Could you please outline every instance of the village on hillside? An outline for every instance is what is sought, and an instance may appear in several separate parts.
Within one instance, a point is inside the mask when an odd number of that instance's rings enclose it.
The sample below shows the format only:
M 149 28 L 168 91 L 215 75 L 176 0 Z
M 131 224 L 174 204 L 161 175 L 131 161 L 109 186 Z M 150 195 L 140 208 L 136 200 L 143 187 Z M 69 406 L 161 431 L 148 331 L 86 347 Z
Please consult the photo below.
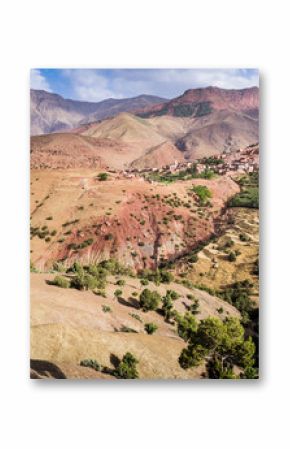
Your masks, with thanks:
M 177 174 L 183 170 L 194 169 L 198 175 L 203 173 L 209 169 L 214 173 L 221 175 L 230 175 L 236 173 L 253 173 L 259 169 L 259 144 L 255 143 L 245 148 L 241 148 L 233 151 L 229 150 L 225 150 L 221 155 L 202 158 L 195 161 L 183 162 L 174 161 L 174 163 L 160 167 L 146 167 L 141 169 L 135 168 L 129 168 L 119 171 L 108 168 L 108 173 L 117 173 L 117 178 L 124 177 L 128 179 L 155 173 L 164 174 Z M 149 178 L 144 178 L 150 182 L 155 182 Z

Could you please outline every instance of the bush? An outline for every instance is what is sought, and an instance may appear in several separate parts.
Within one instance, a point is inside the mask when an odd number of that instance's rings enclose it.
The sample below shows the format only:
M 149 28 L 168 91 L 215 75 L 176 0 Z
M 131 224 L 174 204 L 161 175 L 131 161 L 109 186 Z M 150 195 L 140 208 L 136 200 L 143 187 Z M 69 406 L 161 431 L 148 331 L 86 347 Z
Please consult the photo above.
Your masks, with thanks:
M 149 284 L 149 281 L 146 279 L 141 279 L 140 282 L 143 286 L 145 286 Z
M 59 262 L 54 262 L 53 266 L 53 270 L 60 272 L 65 272 L 65 268 L 63 264 Z
M 231 251 L 228 256 L 228 260 L 231 262 L 232 262 L 236 261 L 237 257 L 235 252 Z
M 129 352 L 128 352 L 123 356 L 122 360 L 117 368 L 114 373 L 117 378 L 124 379 L 134 379 L 139 378 L 138 372 L 137 369 L 138 360 Z
M 102 311 L 105 313 L 111 312 L 111 308 L 110 307 L 106 305 L 102 305 Z
M 80 274 L 78 273 L 71 281 L 71 287 L 80 290 L 92 290 L 96 288 L 100 288 L 98 279 L 93 276 L 89 274 Z
M 37 272 L 37 271 L 36 267 L 35 267 L 33 262 L 31 260 L 30 262 L 30 272 Z
M 122 290 L 118 289 L 116 291 L 115 289 L 114 296 L 117 298 L 121 297 L 123 293 Z
M 142 323 L 143 322 L 140 316 L 139 315 L 134 313 L 130 313 L 129 315 L 133 318 Z
M 123 286 L 125 285 L 125 280 L 121 279 L 120 279 L 116 281 L 116 285 Z
M 144 310 L 142 311 L 146 312 L 150 310 L 156 310 L 158 307 L 161 300 L 161 297 L 159 293 L 155 291 L 151 291 L 148 289 L 144 289 L 141 294 L 140 297 L 140 307 Z
M 71 284 L 70 285 L 70 280 L 66 278 L 63 276 L 56 276 L 53 280 L 49 282 L 52 286 L 53 285 L 63 288 L 69 288 Z
M 165 321 L 169 322 L 172 317 L 173 319 L 174 313 L 173 308 L 173 304 L 172 300 L 170 296 L 167 295 L 162 298 L 162 312 L 165 318 Z
M 109 241 L 113 239 L 113 235 L 111 234 L 106 234 L 105 236 L 105 240 Z
M 106 181 L 108 178 L 108 173 L 102 172 L 104 173 L 99 173 L 98 176 L 98 180 L 101 181 Z
M 166 293 L 166 297 L 169 298 L 174 301 L 175 300 L 177 300 L 180 296 L 176 291 L 172 290 L 167 290 Z
M 194 298 L 193 303 L 190 307 L 190 312 L 194 315 L 198 314 L 199 312 L 199 300 Z
M 243 233 L 242 232 L 239 236 L 240 240 L 243 242 L 247 242 L 251 240 L 249 236 L 247 234 Z
M 46 216 L 46 220 L 50 220 L 48 221 L 53 220 L 53 217 L 52 216 L 48 216 L 47 218 Z
M 89 367 L 97 371 L 102 371 L 102 367 L 96 360 L 92 359 L 85 359 L 80 362 L 80 366 Z
M 144 329 L 147 333 L 147 334 L 151 335 L 157 331 L 158 327 L 158 326 L 153 323 L 147 323 L 144 325 Z
M 162 269 L 154 271 L 153 270 L 145 269 L 140 272 L 140 277 L 145 280 L 154 282 L 157 286 L 161 283 L 169 283 L 173 281 L 174 279 L 173 275 L 169 272 Z M 145 285 L 147 284 L 142 284 Z

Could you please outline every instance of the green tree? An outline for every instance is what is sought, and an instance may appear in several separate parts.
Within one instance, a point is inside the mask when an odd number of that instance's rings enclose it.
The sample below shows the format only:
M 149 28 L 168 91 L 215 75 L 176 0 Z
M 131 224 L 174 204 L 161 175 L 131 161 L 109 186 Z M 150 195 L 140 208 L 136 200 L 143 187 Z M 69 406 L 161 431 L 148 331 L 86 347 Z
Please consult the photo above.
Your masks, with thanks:
M 176 316 L 177 327 L 178 333 L 179 336 L 186 341 L 193 339 L 196 333 L 197 327 L 197 322 L 195 318 L 191 313 L 187 312 L 182 316 L 178 314 Z
M 165 295 L 162 299 L 162 312 L 165 318 L 165 321 L 169 322 L 172 317 L 173 319 L 174 314 L 173 307 L 173 302 L 171 298 L 172 297 Z
M 134 355 L 129 352 L 127 352 L 123 357 L 121 362 L 119 364 L 115 372 L 115 376 L 122 379 L 134 379 L 139 378 L 138 372 L 137 369 L 138 360 L 134 357 Z
M 190 367 L 197 366 L 205 360 L 206 360 L 207 373 L 209 378 L 238 378 L 234 373 L 234 367 L 237 366 L 243 369 L 240 378 L 257 378 L 257 371 L 254 366 L 255 346 L 251 338 L 245 339 L 244 331 L 243 327 L 237 318 L 228 318 L 223 321 L 214 317 L 210 317 L 200 321 L 198 325 L 193 326 L 194 321 L 187 316 L 181 317 L 178 322 L 179 334 L 184 340 L 188 342 L 188 346 L 182 351 L 179 360 L 180 365 L 185 369 Z
M 140 295 L 140 306 L 143 310 L 145 312 L 151 310 L 156 310 L 158 307 L 161 300 L 161 298 L 160 294 L 156 291 L 151 291 L 148 289 L 144 289 Z

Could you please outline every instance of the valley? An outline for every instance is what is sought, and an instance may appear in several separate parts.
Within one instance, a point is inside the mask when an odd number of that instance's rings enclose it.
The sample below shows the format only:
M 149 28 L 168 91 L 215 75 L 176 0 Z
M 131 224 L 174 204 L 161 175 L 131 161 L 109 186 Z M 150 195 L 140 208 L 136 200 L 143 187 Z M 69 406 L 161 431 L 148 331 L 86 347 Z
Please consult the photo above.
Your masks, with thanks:
M 177 99 L 147 106 L 141 105 L 135 113 L 122 112 L 102 120 L 84 123 L 61 132 L 39 135 L 31 137 L 30 220 L 31 322 L 31 379 L 67 378 L 72 379 L 204 379 L 208 378 L 253 379 L 258 378 L 259 241 L 258 184 L 259 180 L 258 109 L 256 89 L 226 92 L 222 89 L 207 88 L 187 91 Z

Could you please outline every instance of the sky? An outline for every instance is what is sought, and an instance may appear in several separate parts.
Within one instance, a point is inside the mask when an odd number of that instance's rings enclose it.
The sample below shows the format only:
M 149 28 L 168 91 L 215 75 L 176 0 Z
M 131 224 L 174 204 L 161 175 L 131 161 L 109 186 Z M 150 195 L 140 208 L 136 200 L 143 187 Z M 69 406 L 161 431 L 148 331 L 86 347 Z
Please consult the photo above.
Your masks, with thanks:
M 212 86 L 231 89 L 239 89 L 258 85 L 259 81 L 258 69 L 39 69 L 31 69 L 31 88 L 44 90 L 59 94 L 65 98 L 84 101 L 97 102 L 109 98 L 123 98 L 134 97 L 143 94 L 155 95 L 169 99 L 181 95 L 185 90 L 193 88 Z

